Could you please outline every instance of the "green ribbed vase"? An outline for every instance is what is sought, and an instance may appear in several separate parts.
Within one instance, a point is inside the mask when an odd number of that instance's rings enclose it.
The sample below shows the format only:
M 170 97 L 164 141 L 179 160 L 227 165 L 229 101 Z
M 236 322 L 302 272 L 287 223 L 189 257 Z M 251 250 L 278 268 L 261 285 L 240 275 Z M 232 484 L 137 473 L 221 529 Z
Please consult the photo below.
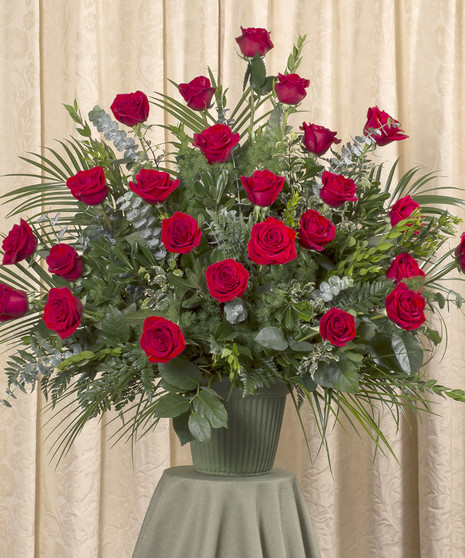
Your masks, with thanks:
M 242 391 L 235 388 L 229 397 L 230 384 L 222 382 L 212 386 L 225 400 L 224 404 L 228 414 L 228 428 L 213 429 L 210 442 L 191 441 L 190 445 L 194 468 L 201 473 L 225 476 L 249 476 L 265 474 L 273 468 L 280 434 L 284 409 L 288 390 L 286 386 L 281 384 L 268 388 L 262 388 L 256 395 L 243 397 Z

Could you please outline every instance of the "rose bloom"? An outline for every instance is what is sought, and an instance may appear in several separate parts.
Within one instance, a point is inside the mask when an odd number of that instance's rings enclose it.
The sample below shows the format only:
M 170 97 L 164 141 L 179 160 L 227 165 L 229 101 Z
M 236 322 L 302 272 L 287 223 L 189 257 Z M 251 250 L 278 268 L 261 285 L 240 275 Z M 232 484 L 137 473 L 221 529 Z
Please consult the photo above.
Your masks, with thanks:
M 297 255 L 295 244 L 295 240 L 296 232 L 289 227 L 285 226 L 283 222 L 273 217 L 269 217 L 264 222 L 253 225 L 250 239 L 248 243 L 248 254 L 250 259 L 255 263 L 263 265 L 269 264 L 273 265 L 284 264 L 296 259 Z
M 0 322 L 18 318 L 24 315 L 28 309 L 28 303 L 27 294 L 21 290 L 14 289 L 5 284 L 0 283 Z
M 381 111 L 376 105 L 375 107 L 369 108 L 367 114 L 367 123 L 366 123 L 363 131 L 364 135 L 371 135 L 371 136 L 378 146 L 383 146 L 393 141 L 400 141 L 409 137 L 401 130 L 399 122 L 390 116 L 385 111 Z M 371 131 L 370 129 L 373 129 L 377 131 Z
M 211 296 L 217 299 L 221 303 L 229 301 L 237 297 L 241 297 L 244 293 L 247 287 L 249 274 L 242 264 L 232 259 L 227 259 L 208 266 L 206 270 L 206 280 L 208 289 Z
M 424 323 L 425 319 L 424 311 L 426 304 L 425 299 L 417 292 L 409 289 L 404 282 L 400 282 L 395 288 L 385 299 L 385 306 L 388 318 L 403 329 L 408 330 L 418 329 Z
M 105 181 L 105 176 L 103 168 L 99 166 L 90 169 L 81 171 L 67 179 L 66 185 L 70 189 L 71 193 L 77 200 L 89 205 L 98 205 L 105 199 L 109 191 Z
M 322 176 L 322 182 L 323 186 L 320 190 L 320 199 L 328 205 L 332 207 L 341 207 L 345 202 L 352 201 L 356 201 L 359 199 L 355 196 L 356 192 L 356 186 L 353 180 L 344 177 L 344 176 L 331 173 L 325 170 Z
M 162 220 L 162 230 L 161 239 L 167 251 L 174 253 L 189 253 L 195 247 L 199 245 L 201 237 L 201 232 L 195 219 L 189 215 L 181 212 L 175 212 L 173 216 Z
M 275 201 L 285 182 L 285 178 L 274 174 L 268 170 L 258 170 L 254 172 L 252 177 L 248 177 L 240 176 L 241 182 L 246 190 L 249 201 L 254 204 L 263 207 L 268 207 Z
M 74 248 L 66 244 L 57 244 L 52 247 L 46 259 L 46 263 L 48 264 L 48 271 L 61 277 L 69 281 L 75 281 L 83 274 L 83 263 L 81 257 Z
M 326 245 L 330 243 L 335 237 L 336 228 L 332 222 L 313 209 L 308 209 L 302 216 L 300 220 L 300 229 L 298 239 L 300 244 L 307 249 L 313 249 L 318 251 L 322 251 Z
M 310 81 L 301 77 L 296 74 L 288 74 L 286 75 L 278 74 L 278 83 L 275 84 L 275 91 L 279 101 L 282 103 L 290 105 L 294 105 L 299 103 L 306 97 L 307 93 L 305 89 L 309 87 Z
M 141 169 L 136 176 L 136 182 L 129 182 L 129 188 L 138 195 L 145 201 L 150 204 L 156 204 L 165 200 L 179 185 L 179 180 L 172 180 L 170 175 L 166 172 L 158 171 L 154 169 Z
M 395 280 L 396 284 L 400 283 L 402 279 L 420 276 L 424 277 L 425 273 L 420 269 L 417 261 L 407 253 L 400 253 L 394 260 L 387 271 L 386 276 L 387 279 Z
M 5 265 L 14 264 L 23 260 L 34 253 L 38 243 L 37 239 L 34 235 L 31 228 L 24 219 L 20 219 L 20 224 L 14 226 L 3 241 L 2 246 L 4 254 L 2 263 Z
M 356 336 L 355 318 L 352 315 L 338 308 L 332 308 L 321 317 L 319 328 L 322 339 L 327 340 L 332 344 L 339 347 L 345 346 L 347 342 L 353 340 Z
M 130 127 L 132 127 L 147 120 L 150 108 L 147 96 L 142 91 L 135 91 L 137 92 L 126 94 L 118 94 L 110 107 L 116 120 Z
M 411 199 L 410 195 L 407 195 L 396 202 L 392 207 L 390 211 L 390 218 L 391 226 L 395 226 L 399 222 L 409 217 L 415 210 L 420 208 L 418 203 Z
M 187 83 L 183 83 L 179 84 L 178 89 L 180 93 L 186 102 L 188 107 L 193 110 L 200 111 L 209 108 L 211 104 L 211 100 L 215 92 L 215 88 L 211 86 L 210 80 L 204 76 L 199 76 Z
M 304 121 L 300 129 L 304 131 L 303 142 L 306 150 L 318 156 L 325 154 L 331 146 L 333 144 L 337 144 L 341 142 L 341 140 L 335 137 L 338 132 L 331 132 L 328 128 L 314 124 L 306 124 Z
M 66 286 L 61 288 L 52 288 L 49 292 L 47 301 L 44 307 L 43 318 L 46 326 L 57 333 L 61 339 L 67 338 L 75 332 L 81 321 L 82 307 L 81 301 L 73 295 Z
M 263 56 L 274 46 L 270 39 L 270 32 L 262 28 L 247 28 L 245 29 L 241 26 L 242 35 L 235 39 L 244 57 L 253 57 L 258 52 L 259 56 Z
M 229 159 L 233 147 L 239 142 L 240 136 L 238 133 L 232 133 L 230 127 L 224 124 L 216 124 L 198 133 L 194 133 L 194 138 L 193 145 L 201 150 L 210 164 L 215 162 L 224 163 Z
M 465 233 L 463 233 L 461 237 L 461 241 L 460 243 L 457 247 L 455 251 L 455 254 L 458 265 L 461 270 L 461 271 L 465 273 Z
M 150 362 L 158 362 L 165 363 L 179 355 L 185 348 L 185 340 L 181 330 L 178 325 L 162 317 L 154 316 L 146 318 L 143 325 L 143 332 L 140 339 L 140 346 L 147 356 Z

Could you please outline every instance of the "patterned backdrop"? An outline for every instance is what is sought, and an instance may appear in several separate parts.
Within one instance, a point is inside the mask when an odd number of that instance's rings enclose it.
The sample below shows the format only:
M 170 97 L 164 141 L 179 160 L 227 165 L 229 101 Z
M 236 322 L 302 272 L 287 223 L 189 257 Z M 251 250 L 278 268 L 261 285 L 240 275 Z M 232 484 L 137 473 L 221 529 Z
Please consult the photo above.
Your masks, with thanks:
M 282 72 L 289 52 L 299 33 L 309 35 L 299 74 L 312 80 L 300 120 L 324 124 L 345 139 L 362 131 L 368 107 L 376 104 L 400 120 L 411 139 L 382 149 L 382 157 L 392 162 L 401 154 L 401 171 L 416 164 L 427 170 L 441 169 L 437 186 L 465 186 L 465 5 L 459 0 L 254 0 L 21 0 L 0 0 L 0 147 L 0 174 L 25 171 L 24 163 L 17 156 L 50 144 L 72 132 L 72 124 L 61 104 L 77 100 L 84 115 L 96 104 L 108 109 L 116 93 L 157 90 L 177 94 L 167 78 L 180 82 L 204 73 L 207 64 L 235 96 L 241 91 L 243 65 L 236 53 L 234 38 L 240 34 L 240 25 L 271 29 L 275 49 L 266 58 L 270 73 Z M 292 405 L 287 409 L 277 465 L 295 472 L 304 491 L 324 558 L 464 558 L 465 549 L 465 405 L 444 400 L 435 408 L 442 416 L 424 416 L 417 426 L 410 416 L 397 433 L 388 416 L 385 421 L 400 463 L 379 453 L 374 460 L 370 441 L 338 427 L 331 433 L 332 473 L 324 454 L 318 455 L 317 435 L 309 413 L 304 415 L 314 459 L 310 461 Z M 13 409 L 0 408 L 0 558 L 129 558 L 155 485 L 166 467 L 189 462 L 187 449 L 181 448 L 166 423 L 132 447 L 130 443 L 112 447 L 111 426 L 102 433 L 102 423 L 89 424 L 68 455 L 57 465 L 50 456 L 56 423 L 50 422 L 40 395 L 19 396 Z M 431 362 L 427 368 L 445 384 L 465 389 L 465 316 L 454 313 L 449 319 L 448 349 Z M 0 193 L 24 183 L 20 178 L 0 178 Z M 15 221 L 5 218 L 8 208 L 1 206 L 1 230 L 7 233 Z M 164 116 L 152 107 L 151 122 L 161 122 Z M 4 391 L 4 378 L 0 377 L 0 390 Z

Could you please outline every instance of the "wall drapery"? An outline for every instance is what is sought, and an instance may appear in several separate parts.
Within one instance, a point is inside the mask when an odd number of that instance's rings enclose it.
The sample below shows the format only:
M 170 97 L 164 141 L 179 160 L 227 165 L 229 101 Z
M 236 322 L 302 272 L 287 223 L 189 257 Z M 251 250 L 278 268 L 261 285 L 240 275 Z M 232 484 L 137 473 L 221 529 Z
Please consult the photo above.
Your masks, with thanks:
M 299 74 L 312 80 L 300 119 L 328 126 L 344 139 L 361 132 L 368 107 L 376 104 L 400 120 L 410 139 L 377 152 L 392 162 L 400 154 L 402 170 L 415 165 L 444 171 L 436 186 L 465 186 L 465 74 L 465 8 L 459 0 L 339 0 L 261 0 L 254 2 L 225 0 L 28 0 L 18 3 L 0 0 L 1 83 L 0 96 L 1 133 L 0 174 L 26 170 L 17 156 L 52 143 L 74 129 L 61 104 L 77 99 L 84 115 L 96 104 L 108 108 L 117 93 L 155 90 L 176 93 L 167 80 L 188 81 L 209 67 L 235 95 L 242 83 L 243 62 L 236 56 L 234 37 L 240 34 L 240 25 L 269 28 L 275 47 L 266 58 L 270 74 L 283 70 L 287 55 L 300 32 L 309 36 Z M 379 454 L 373 462 L 370 441 L 338 427 L 331 433 L 332 475 L 323 452 L 311 465 L 294 411 L 289 405 L 276 465 L 295 471 L 306 496 L 324 558 L 462 558 L 465 553 L 465 406 L 443 399 L 434 409 L 442 416 L 425 416 L 411 431 L 405 422 L 399 432 L 385 419 L 400 464 Z M 51 429 L 41 396 L 19 396 L 12 409 L 0 408 L 0 558 L 123 558 L 130 556 L 149 500 L 163 469 L 189 460 L 185 448 L 180 449 L 167 423 L 135 445 L 113 444 L 102 432 L 100 423 L 90 424 L 66 458 L 56 467 L 49 454 Z M 464 318 L 456 313 L 450 316 L 447 351 L 427 365 L 444 384 L 465 388 Z M 319 449 L 311 416 L 304 413 L 314 457 Z M 23 182 L 19 178 L 1 178 L 0 193 Z M 1 206 L 2 232 L 7 232 L 15 221 L 4 219 L 8 209 Z M 152 107 L 151 122 L 159 122 L 162 114 Z

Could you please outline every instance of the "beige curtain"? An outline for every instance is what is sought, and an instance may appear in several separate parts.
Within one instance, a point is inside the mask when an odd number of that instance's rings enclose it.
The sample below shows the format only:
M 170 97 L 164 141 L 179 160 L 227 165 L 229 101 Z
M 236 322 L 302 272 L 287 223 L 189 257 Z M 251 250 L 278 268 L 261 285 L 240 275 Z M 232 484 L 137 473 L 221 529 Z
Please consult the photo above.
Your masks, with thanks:
M 301 118 L 330 127 L 343 139 L 360 133 L 365 121 L 367 107 L 377 104 L 400 120 L 411 139 L 378 151 L 383 158 L 392 161 L 402 154 L 402 171 L 414 165 L 443 171 L 437 186 L 465 186 L 465 5 L 459 0 L 139 0 L 0 0 L 0 174 L 25 171 L 25 165 L 16 157 L 67 136 L 74 129 L 61 104 L 77 99 L 84 115 L 96 104 L 108 108 L 117 93 L 139 90 L 175 92 L 166 78 L 184 82 L 204 73 L 207 65 L 237 96 L 242 80 L 243 64 L 235 53 L 235 40 L 241 25 L 271 29 L 275 48 L 265 60 L 272 74 L 283 70 L 289 52 L 299 33 L 309 35 L 300 74 L 312 81 Z M 465 405 L 442 399 L 435 408 L 439 415 L 423 416 L 420 423 L 402 424 L 399 433 L 387 416 L 385 424 L 400 462 L 379 453 L 374 459 L 371 441 L 338 427 L 330 435 L 332 474 L 324 454 L 317 455 L 317 436 L 310 413 L 303 414 L 314 459 L 311 463 L 291 403 L 288 408 L 276 465 L 295 472 L 303 489 L 314 522 L 323 558 L 463 558 L 465 554 Z M 0 408 L 0 558 L 123 558 L 130 557 L 151 495 L 165 467 L 189 462 L 185 448 L 180 448 L 166 423 L 135 445 L 113 445 L 99 423 L 89 424 L 67 457 L 58 464 L 50 462 L 51 430 L 42 398 L 36 393 L 18 396 L 13 409 Z M 449 336 L 446 353 L 431 361 L 427 371 L 445 384 L 465 389 L 465 322 L 463 314 L 455 313 L 448 318 Z M 0 193 L 26 182 L 19 178 L 1 178 Z M 16 221 L 4 219 L 8 208 L 0 207 L 3 233 Z M 152 107 L 152 121 L 160 122 L 163 116 Z M 0 378 L 1 394 L 5 385 L 3 374 Z

